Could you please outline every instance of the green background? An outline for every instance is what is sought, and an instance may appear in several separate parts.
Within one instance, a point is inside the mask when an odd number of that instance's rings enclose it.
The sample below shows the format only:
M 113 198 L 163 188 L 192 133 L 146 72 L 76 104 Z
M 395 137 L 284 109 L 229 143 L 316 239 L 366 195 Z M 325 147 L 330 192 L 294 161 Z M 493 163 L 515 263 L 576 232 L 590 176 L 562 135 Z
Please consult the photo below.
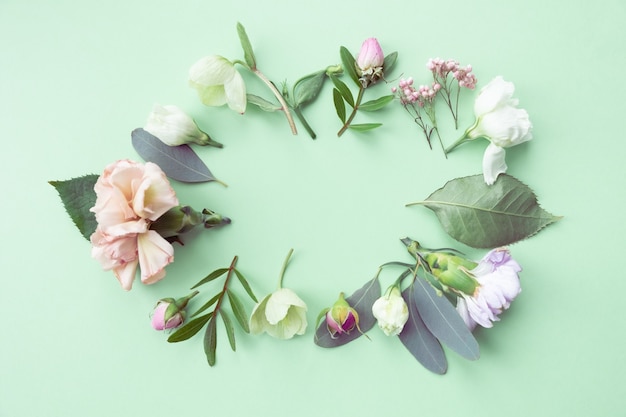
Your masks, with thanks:
M 445 2 L 379 1 L 269 1 L 231 2 L 142 0 L 138 1 L 1 0 L 0 5 L 0 130 L 3 142 L 1 225 L 0 417 L 40 416 L 185 415 L 463 415 L 473 412 L 486 416 L 620 416 L 626 413 L 624 310 L 625 152 L 623 133 L 626 3 L 620 0 L 557 2 L 449 1 Z M 329 85 L 306 113 L 319 138 L 313 142 L 303 130 L 293 137 L 282 114 L 263 113 L 251 107 L 244 117 L 224 108 L 205 108 L 187 83 L 188 68 L 204 55 L 219 54 L 231 59 L 243 59 L 235 28 L 237 20 L 245 25 L 257 55 L 259 68 L 278 84 L 339 62 L 340 44 L 356 53 L 365 37 L 377 36 L 385 52 L 398 51 L 399 59 L 389 85 L 380 84 L 367 93 L 370 99 L 386 93 L 399 77 L 413 76 L 418 84 L 430 80 L 425 65 L 430 57 L 452 58 L 473 66 L 481 87 L 498 74 L 515 83 L 520 106 L 528 110 L 534 126 L 534 140 L 506 152 L 509 172 L 533 188 L 544 208 L 564 219 L 510 249 L 523 268 L 521 295 L 493 328 L 476 331 L 482 358 L 471 363 L 448 351 L 449 372 L 441 377 L 424 370 L 396 339 L 388 339 L 375 327 L 366 338 L 330 351 L 313 345 L 313 323 L 319 311 L 333 303 L 340 291 L 352 292 L 373 276 L 382 262 L 410 259 L 398 238 L 409 236 L 431 247 L 454 246 L 477 260 L 486 252 L 467 248 L 447 236 L 430 210 L 404 204 L 424 198 L 452 178 L 480 173 L 485 140 L 462 146 L 445 159 L 439 149 L 429 150 L 419 129 L 397 103 L 378 113 L 357 115 L 357 122 L 383 121 L 384 127 L 366 134 L 348 133 L 337 139 L 338 122 Z M 166 279 L 150 287 L 136 282 L 132 292 L 123 292 L 115 278 L 90 257 L 90 247 L 73 226 L 49 182 L 99 172 L 117 158 L 140 159 L 130 144 L 130 131 L 142 125 L 155 102 L 180 106 L 217 140 L 225 144 L 224 149 L 196 149 L 215 175 L 229 185 L 172 183 L 181 202 L 229 215 L 234 224 L 219 230 L 192 234 L 177 252 Z M 206 365 L 200 337 L 174 345 L 149 325 L 149 314 L 158 298 L 185 295 L 191 285 L 215 268 L 227 266 L 234 255 L 258 296 L 274 291 L 282 261 L 290 248 L 296 249 L 284 282 L 309 304 L 307 334 L 286 342 L 237 332 L 237 353 L 230 351 L 222 327 L 218 331 L 217 366 Z M 459 131 L 454 131 L 446 108 L 438 110 L 444 141 L 450 143 L 473 121 L 472 104 L 477 91 L 462 93 Z M 384 287 L 392 283 L 399 271 L 389 270 L 380 275 Z M 250 90 L 269 97 L 265 90 L 247 75 Z

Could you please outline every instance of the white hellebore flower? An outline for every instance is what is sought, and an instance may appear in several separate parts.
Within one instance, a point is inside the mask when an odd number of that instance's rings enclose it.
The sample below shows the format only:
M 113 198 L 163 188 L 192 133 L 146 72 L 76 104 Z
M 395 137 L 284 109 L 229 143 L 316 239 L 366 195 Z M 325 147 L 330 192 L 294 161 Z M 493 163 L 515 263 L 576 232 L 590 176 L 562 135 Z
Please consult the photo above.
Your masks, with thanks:
M 400 289 L 396 285 L 390 287 L 384 295 L 376 300 L 372 307 L 372 312 L 378 323 L 378 325 L 387 336 L 394 336 L 400 334 L 409 317 L 408 307 L 401 295 Z
M 259 334 L 265 332 L 276 338 L 283 339 L 291 339 L 295 334 L 300 335 L 304 334 L 307 326 L 306 314 L 307 308 L 305 303 L 291 289 L 281 288 L 273 293 L 269 294 L 259 303 L 253 309 L 250 319 L 250 331 L 254 334 Z
M 189 73 L 189 84 L 198 91 L 201 101 L 208 106 L 220 106 L 226 103 L 233 110 L 243 114 L 246 109 L 246 87 L 243 79 L 240 73 L 234 68 L 234 64 L 222 56 L 217 55 L 213 55 L 202 58 L 191 67 Z
M 205 132 L 201 131 L 191 117 L 175 105 L 169 105 L 163 106 L 159 104 L 155 104 L 152 111 L 149 115 L 145 125 L 144 130 L 153 135 L 169 146 L 177 146 L 189 143 L 195 143 L 200 145 L 217 144 Z
M 462 293 L 458 300 L 456 308 L 470 330 L 474 329 L 477 324 L 489 329 L 493 326 L 492 322 L 499 320 L 498 314 L 509 308 L 511 303 L 521 291 L 520 283 L 518 274 L 522 269 L 518 263 L 512 258 L 507 248 L 498 248 L 489 252 L 470 273 L 474 276 L 478 284 L 473 294 L 469 295 Z

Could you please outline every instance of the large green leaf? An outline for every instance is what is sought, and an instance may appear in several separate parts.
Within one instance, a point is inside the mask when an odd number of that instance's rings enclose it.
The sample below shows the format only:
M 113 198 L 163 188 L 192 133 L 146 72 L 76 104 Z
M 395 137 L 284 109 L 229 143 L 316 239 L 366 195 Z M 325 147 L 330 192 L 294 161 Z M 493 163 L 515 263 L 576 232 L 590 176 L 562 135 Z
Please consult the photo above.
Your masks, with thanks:
M 97 226 L 95 214 L 89 210 L 95 205 L 96 197 L 94 187 L 99 175 L 92 174 L 63 181 L 48 181 L 57 190 L 67 212 L 76 226 L 84 237 L 89 240 L 91 235 L 95 230 Z
M 296 108 L 312 101 L 316 98 L 321 90 L 326 77 L 326 72 L 324 70 L 319 71 L 301 78 L 294 84 L 293 93 L 293 97 Z
M 496 182 L 490 186 L 486 185 L 482 175 L 478 175 L 454 179 L 432 194 L 424 201 L 409 204 L 420 204 L 434 211 L 446 232 L 455 239 L 469 246 L 477 248 L 493 248 L 510 244 L 527 238 L 535 234 L 548 225 L 560 219 L 560 216 L 554 216 L 540 207 L 532 190 L 513 176 L 504 174 L 499 176 Z

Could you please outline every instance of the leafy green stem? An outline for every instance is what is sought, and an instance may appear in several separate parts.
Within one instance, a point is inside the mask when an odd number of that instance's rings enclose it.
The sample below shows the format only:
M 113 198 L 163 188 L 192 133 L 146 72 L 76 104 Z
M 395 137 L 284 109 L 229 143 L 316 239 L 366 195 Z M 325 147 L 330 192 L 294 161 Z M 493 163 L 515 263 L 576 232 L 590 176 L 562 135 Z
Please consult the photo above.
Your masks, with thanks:
M 235 255 L 228 269 L 228 272 L 223 286 L 223 290 L 220 295 L 213 311 L 213 317 L 217 317 L 219 313 L 220 308 L 224 298 L 227 295 L 229 283 L 235 269 L 236 264 L 238 259 L 238 255 Z
M 349 127 L 356 114 L 361 103 L 365 88 L 361 86 L 360 86 L 356 101 L 353 107 L 353 109 L 350 115 L 340 130 L 338 131 L 337 136 L 340 137 Z
M 278 101 L 281 105 L 287 119 L 292 132 L 295 135 L 297 135 L 297 129 L 289 108 L 282 95 L 275 86 L 258 68 L 254 67 L 249 69 L 264 83 L 265 83 L 275 96 Z

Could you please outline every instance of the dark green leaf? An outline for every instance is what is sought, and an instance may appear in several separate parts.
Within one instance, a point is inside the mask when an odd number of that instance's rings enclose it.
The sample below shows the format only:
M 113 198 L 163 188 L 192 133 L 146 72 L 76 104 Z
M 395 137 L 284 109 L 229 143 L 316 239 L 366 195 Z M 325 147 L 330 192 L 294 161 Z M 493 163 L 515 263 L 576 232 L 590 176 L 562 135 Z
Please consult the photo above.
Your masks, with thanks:
M 246 95 L 248 103 L 255 105 L 264 111 L 269 112 L 273 112 L 277 111 L 282 110 L 282 106 L 278 104 L 273 103 L 259 96 L 251 94 Z
M 496 182 L 490 186 L 486 185 L 482 175 L 478 175 L 454 179 L 446 183 L 444 187 L 431 194 L 426 200 L 411 204 L 420 204 L 434 211 L 446 232 L 455 239 L 469 246 L 477 248 L 491 248 L 508 245 L 532 236 L 548 225 L 560 219 L 539 207 L 536 196 L 530 188 L 512 176 L 504 174 L 499 176 Z
M 89 210 L 95 205 L 96 197 L 94 186 L 100 176 L 92 174 L 63 181 L 48 181 L 57 191 L 67 212 L 76 226 L 84 237 L 89 241 L 91 234 L 96 230 L 97 224 L 95 214 Z
M 220 314 L 224 323 L 224 324 L 229 341 L 232 350 L 235 351 L 236 349 L 235 337 L 233 324 L 232 323 L 226 312 L 227 311 L 222 310 L 221 309 Z
M 212 305 L 216 303 L 223 294 L 223 292 L 220 292 L 213 297 L 195 312 L 193 314 L 191 317 L 194 317 L 211 307 Z
M 337 114 L 342 123 L 345 123 L 346 117 L 346 112 L 344 100 L 339 91 L 335 88 L 334 90 L 333 88 L 333 99 Z
M 186 340 L 190 338 L 200 331 L 201 329 L 213 315 L 212 312 L 205 315 L 196 318 L 189 321 L 170 335 L 167 341 L 171 343 L 179 342 Z
M 251 44 L 244 27 L 241 23 L 237 22 L 237 31 L 240 41 L 242 47 L 244 52 L 244 58 L 247 65 L 252 69 L 256 69 L 256 65 L 255 56 Z
M 413 356 L 427 369 L 437 374 L 445 374 L 447 370 L 447 362 L 443 348 L 437 339 L 428 329 L 423 322 L 418 311 L 414 294 L 414 286 L 412 285 L 402 292 L 402 296 L 407 304 L 409 311 L 409 318 L 402 331 L 398 336 L 401 341 Z
M 479 347 L 476 340 L 455 308 L 446 297 L 437 293 L 424 277 L 417 276 L 414 285 L 415 289 L 413 293 L 418 311 L 425 325 L 435 337 L 448 347 L 463 357 L 470 360 L 475 360 L 479 358 Z
M 194 289 L 209 282 L 218 278 L 228 271 L 230 269 L 228 268 L 221 268 L 212 272 L 203 279 L 193 286 L 191 289 Z
M 383 70 L 386 75 L 392 69 L 395 64 L 397 60 L 398 53 L 397 52 L 393 52 L 389 54 L 384 58 Z
M 216 347 L 217 343 L 216 320 L 214 316 L 209 320 L 205 334 L 204 341 L 204 349 L 207 360 L 210 366 L 213 366 L 216 362 Z
M 353 130 L 362 132 L 374 129 L 379 127 L 382 126 L 382 123 L 364 123 L 362 124 L 352 124 L 348 127 Z
M 247 293 L 255 303 L 258 302 L 258 301 L 250 286 L 248 282 L 242 274 L 236 269 L 234 269 L 234 271 L 240 282 L 244 288 Z
M 375 324 L 376 320 L 372 313 L 372 304 L 381 296 L 381 289 L 378 277 L 375 277 L 346 299 L 350 306 L 356 310 L 359 316 L 359 325 L 361 332 L 355 329 L 348 334 L 345 333 L 337 336 L 333 339 L 328 331 L 326 322 L 324 321 L 319 325 L 314 336 L 314 342 L 319 346 L 328 348 L 340 346 L 350 342 L 354 340 L 372 328 Z
M 231 306 L 236 319 L 242 328 L 246 333 L 249 333 L 249 328 L 248 317 L 242 304 L 238 297 L 230 288 L 227 292 L 229 300 Z
M 348 86 L 335 76 L 330 75 L 330 78 L 338 91 L 339 91 L 341 95 L 348 104 L 352 107 L 354 107 L 354 98 Z
M 344 71 L 347 73 L 350 78 L 354 81 L 357 86 L 361 87 L 361 83 L 359 82 L 359 78 L 356 72 L 356 66 L 354 57 L 346 47 L 340 46 L 340 55 Z
M 141 128 L 132 131 L 132 142 L 133 146 L 139 155 L 146 161 L 155 163 L 164 171 L 167 176 L 178 181 L 191 183 L 217 181 L 217 180 L 198 156 L 188 145 L 172 146 L 168 146 L 156 137 Z
M 294 106 L 298 107 L 313 101 L 318 95 L 321 90 L 326 77 L 326 71 L 322 70 L 301 78 L 294 85 L 293 92 Z
M 393 101 L 394 95 L 387 95 L 374 100 L 363 103 L 359 106 L 359 110 L 366 111 L 375 111 L 380 109 L 384 107 L 392 101 Z

